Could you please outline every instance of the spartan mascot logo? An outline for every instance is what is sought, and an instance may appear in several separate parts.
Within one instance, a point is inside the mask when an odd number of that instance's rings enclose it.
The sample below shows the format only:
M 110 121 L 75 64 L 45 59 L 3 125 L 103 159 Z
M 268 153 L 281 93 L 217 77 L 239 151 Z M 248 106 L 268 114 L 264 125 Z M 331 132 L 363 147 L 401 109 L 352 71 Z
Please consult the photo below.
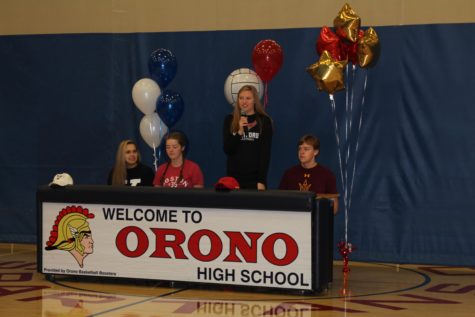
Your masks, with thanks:
M 76 260 L 82 269 L 84 258 L 88 255 L 93 253 L 93 247 L 94 243 L 89 225 L 88 220 L 94 218 L 94 214 L 90 213 L 88 209 L 83 208 L 80 206 L 67 206 L 60 211 L 52 228 L 49 239 L 46 244 L 45 251 L 56 250 L 68 251 Z

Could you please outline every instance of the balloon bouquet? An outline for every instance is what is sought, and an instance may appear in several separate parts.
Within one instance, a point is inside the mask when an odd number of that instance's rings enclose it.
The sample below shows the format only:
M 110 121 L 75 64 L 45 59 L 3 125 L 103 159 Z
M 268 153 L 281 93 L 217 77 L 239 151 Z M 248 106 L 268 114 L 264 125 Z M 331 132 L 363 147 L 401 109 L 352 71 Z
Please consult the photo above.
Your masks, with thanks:
M 348 265 L 348 256 L 356 248 L 348 242 L 348 217 L 351 204 L 351 198 L 354 182 L 359 135 L 362 126 L 364 99 L 367 81 L 367 70 L 364 74 L 363 91 L 361 101 L 358 126 L 356 130 L 352 121 L 354 107 L 354 99 L 355 75 L 357 70 L 356 65 L 363 69 L 369 68 L 375 65 L 379 57 L 380 50 L 379 39 L 374 29 L 370 27 L 365 31 L 360 29 L 361 19 L 352 9 L 349 4 L 345 4 L 334 20 L 335 33 L 327 26 L 322 27 L 321 31 L 316 43 L 316 49 L 320 57 L 318 61 L 308 67 L 307 71 L 315 81 L 319 90 L 327 92 L 330 100 L 334 121 L 341 181 L 344 193 L 345 225 L 345 240 L 338 243 L 338 249 L 344 260 L 343 272 L 347 274 L 349 270 Z M 333 93 L 345 89 L 347 85 L 344 121 L 345 127 L 344 141 L 341 147 L 336 109 L 336 105 Z M 345 82 L 345 77 L 348 78 L 349 64 L 352 63 L 350 79 Z M 348 165 L 351 161 L 353 162 L 351 176 Z M 352 139 L 357 140 L 353 146 L 350 141 Z M 356 132 L 353 138 L 349 137 Z M 346 68 L 346 76 L 343 72 Z
M 169 129 L 173 127 L 182 116 L 184 109 L 184 105 L 183 100 L 180 94 L 172 90 L 164 90 L 172 80 L 176 74 L 177 64 L 176 58 L 170 50 L 159 48 L 151 53 L 148 64 L 149 72 L 152 78 L 142 78 L 134 84 L 132 91 L 132 98 L 136 106 L 144 115 L 139 126 L 140 133 L 144 141 L 153 149 L 154 163 L 155 170 L 157 170 L 158 163 L 160 160 L 160 145 L 164 136 L 168 133 Z M 156 151 L 157 147 L 159 150 L 157 159 Z

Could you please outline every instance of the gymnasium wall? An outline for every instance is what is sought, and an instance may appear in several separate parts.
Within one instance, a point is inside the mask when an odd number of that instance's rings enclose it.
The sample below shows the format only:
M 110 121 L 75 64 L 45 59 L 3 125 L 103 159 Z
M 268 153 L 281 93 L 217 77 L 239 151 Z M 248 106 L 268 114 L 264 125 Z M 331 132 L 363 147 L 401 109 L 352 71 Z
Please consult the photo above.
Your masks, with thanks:
M 132 104 L 131 89 L 137 80 L 148 76 L 147 64 L 150 53 L 157 48 L 171 49 L 178 61 L 177 75 L 168 88 L 178 91 L 184 98 L 185 112 L 175 128 L 185 132 L 190 140 L 189 157 L 201 165 L 208 188 L 225 173 L 225 157 L 222 151 L 222 119 L 231 109 L 223 95 L 224 80 L 232 70 L 243 67 L 252 68 L 251 53 L 255 44 L 264 39 L 275 39 L 284 51 L 284 65 L 269 85 L 269 104 L 267 110 L 274 120 L 275 130 L 268 186 L 275 189 L 284 170 L 297 162 L 296 143 L 301 134 L 310 133 L 320 136 L 322 143 L 319 162 L 329 167 L 338 175 L 340 171 L 333 119 L 328 94 L 318 91 L 305 68 L 316 61 L 315 42 L 322 26 L 330 25 L 345 2 L 264 0 L 247 1 L 46 1 L 0 1 L 0 138 L 3 150 L 0 155 L 0 242 L 34 242 L 36 238 L 36 187 L 50 181 L 55 174 L 63 171 L 71 174 L 77 184 L 104 184 L 120 139 L 137 139 L 145 164 L 152 165 L 152 151 L 141 139 L 138 126 L 143 114 Z M 362 19 L 362 28 L 375 27 L 381 41 L 381 57 L 373 69 L 356 69 L 353 88 L 335 94 L 338 119 L 343 118 L 347 92 L 353 91 L 355 100 L 354 123 L 359 122 L 359 110 L 363 113 L 359 138 L 350 138 L 348 142 L 358 147 L 352 198 L 348 218 L 348 239 L 359 248 L 351 255 L 354 260 L 475 265 L 475 234 L 473 229 L 475 204 L 474 100 L 475 72 L 469 57 L 475 56 L 475 9 L 472 1 L 360 1 L 349 2 Z M 335 219 L 335 240 L 345 238 L 345 215 L 342 209 Z

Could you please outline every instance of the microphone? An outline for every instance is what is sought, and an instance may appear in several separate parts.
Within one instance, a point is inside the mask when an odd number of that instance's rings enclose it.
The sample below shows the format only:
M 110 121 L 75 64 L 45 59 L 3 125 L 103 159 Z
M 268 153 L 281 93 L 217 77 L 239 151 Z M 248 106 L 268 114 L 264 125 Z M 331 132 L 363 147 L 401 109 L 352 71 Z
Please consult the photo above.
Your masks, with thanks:
M 241 117 L 246 117 L 247 119 L 247 115 L 245 111 L 243 110 L 242 109 L 240 113 Z M 248 134 L 248 128 L 249 127 L 245 126 L 243 128 L 245 134 Z

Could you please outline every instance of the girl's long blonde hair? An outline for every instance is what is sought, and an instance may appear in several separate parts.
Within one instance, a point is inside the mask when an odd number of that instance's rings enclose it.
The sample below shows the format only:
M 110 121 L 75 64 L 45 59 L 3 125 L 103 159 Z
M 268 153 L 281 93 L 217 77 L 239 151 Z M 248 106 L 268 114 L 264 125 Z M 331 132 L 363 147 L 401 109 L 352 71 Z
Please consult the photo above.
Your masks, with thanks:
M 112 175 L 112 185 L 125 185 L 125 181 L 127 176 L 127 168 L 125 160 L 125 153 L 127 145 L 131 144 L 135 146 L 137 151 L 137 163 L 140 163 L 141 159 L 137 146 L 135 142 L 131 140 L 124 140 L 119 144 L 116 155 L 116 160 Z
M 265 111 L 263 106 L 259 98 L 258 92 L 256 88 L 252 85 L 245 85 L 240 88 L 238 93 L 238 97 L 234 106 L 233 115 L 233 120 L 231 121 L 230 130 L 231 133 L 236 133 L 239 129 L 239 124 L 241 113 L 239 105 L 239 95 L 244 91 L 249 91 L 253 94 L 254 102 L 254 108 L 256 113 L 258 114 L 256 118 L 258 122 L 260 128 L 262 131 L 262 124 L 260 116 L 265 116 L 271 119 Z

